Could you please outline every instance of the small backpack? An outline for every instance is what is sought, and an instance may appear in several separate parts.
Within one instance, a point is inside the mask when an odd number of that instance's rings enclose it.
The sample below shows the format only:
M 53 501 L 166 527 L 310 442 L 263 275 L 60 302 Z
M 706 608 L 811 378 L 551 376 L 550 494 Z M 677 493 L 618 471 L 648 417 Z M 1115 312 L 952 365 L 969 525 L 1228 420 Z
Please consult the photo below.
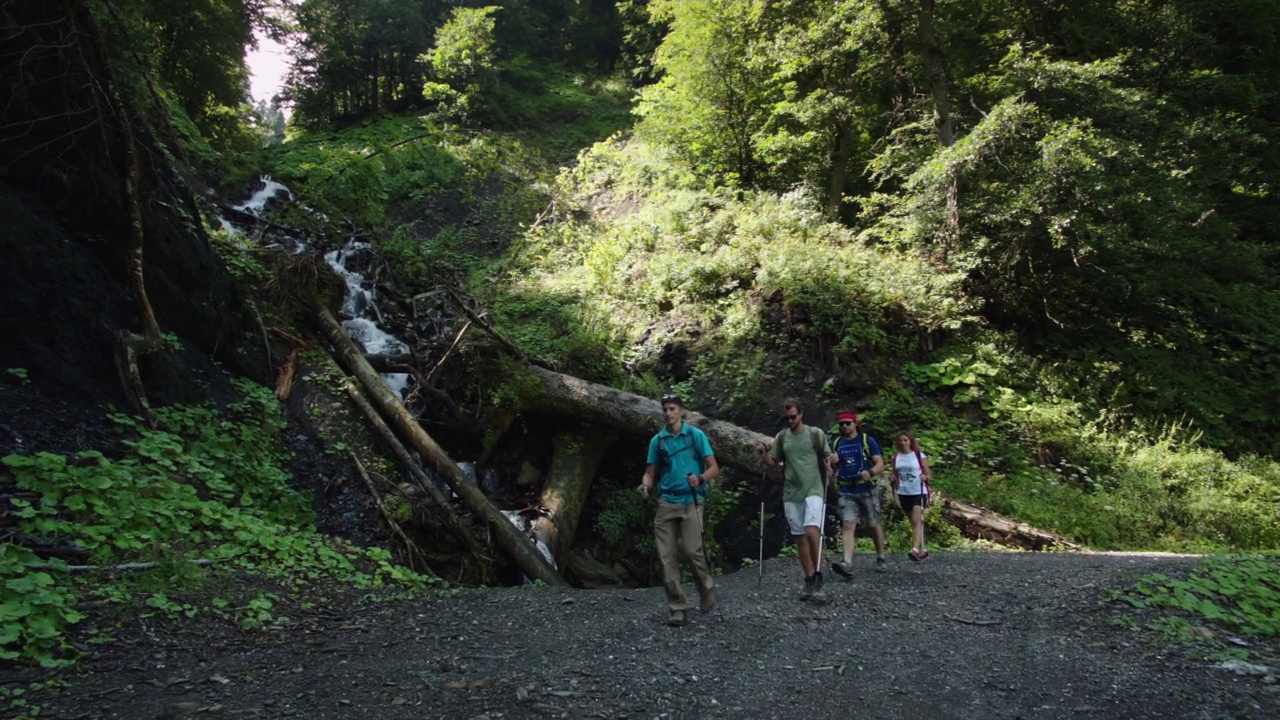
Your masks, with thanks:
M 931 496 L 931 489 L 927 480 L 924 476 L 924 465 L 922 456 L 920 450 L 914 450 L 921 473 L 921 483 L 924 499 L 924 506 L 927 507 Z M 896 462 L 897 452 L 892 457 L 891 461 L 893 469 L 893 473 L 895 482 L 900 480 L 899 473 L 896 467 Z

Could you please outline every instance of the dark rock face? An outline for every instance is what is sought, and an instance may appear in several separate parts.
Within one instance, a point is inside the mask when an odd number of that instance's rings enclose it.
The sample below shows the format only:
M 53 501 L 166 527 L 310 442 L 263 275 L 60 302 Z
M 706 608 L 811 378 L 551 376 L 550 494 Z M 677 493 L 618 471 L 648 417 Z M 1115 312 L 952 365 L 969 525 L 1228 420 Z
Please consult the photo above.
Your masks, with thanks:
M 0 133 L 0 222 L 5 230 L 0 236 L 0 298 L 1 366 L 22 368 L 48 386 L 44 390 L 79 399 L 119 403 L 124 399 L 113 356 L 113 340 L 118 331 L 142 329 L 141 309 L 127 283 L 130 226 L 125 191 L 124 137 L 133 136 L 140 168 L 133 191 L 143 214 L 145 284 L 162 332 L 175 334 L 186 348 L 215 359 L 237 373 L 263 380 L 271 377 L 258 324 L 202 229 L 197 206 L 185 183 L 195 175 L 174 159 L 181 150 L 143 120 L 145 99 L 122 98 L 130 119 L 125 127 L 100 88 L 133 86 L 111 76 L 95 26 L 83 12 L 69 13 L 59 4 L 25 3 L 7 18 L 15 24 L 4 40 L 6 56 L 23 56 L 28 61 L 0 68 L 0 82 L 17 92 L 6 106 L 6 126 Z M 166 396 L 189 397 L 192 378 L 150 362 L 142 370 L 154 402 L 164 402 Z

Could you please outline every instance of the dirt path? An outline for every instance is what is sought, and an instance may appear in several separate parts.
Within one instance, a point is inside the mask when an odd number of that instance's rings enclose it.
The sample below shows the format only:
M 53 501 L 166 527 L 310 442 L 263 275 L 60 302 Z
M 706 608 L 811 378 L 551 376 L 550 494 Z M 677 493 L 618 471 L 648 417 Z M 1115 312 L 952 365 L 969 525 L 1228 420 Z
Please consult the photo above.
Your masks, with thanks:
M 108 648 L 101 657 L 83 662 L 83 672 L 59 698 L 38 698 L 48 716 L 62 718 L 293 717 L 317 718 L 682 717 L 822 718 L 849 717 L 956 718 L 1157 718 L 1280 717 L 1280 688 L 1253 678 L 1239 678 L 1174 646 L 1152 645 L 1112 622 L 1124 608 L 1102 601 L 1108 591 L 1149 573 L 1186 571 L 1194 559 L 1121 555 L 936 553 L 922 564 L 895 557 L 887 574 L 871 573 L 869 558 L 861 557 L 854 583 L 827 580 L 829 604 L 819 608 L 797 601 L 799 571 L 791 558 L 766 561 L 762 585 L 754 568 L 721 579 L 719 615 L 693 615 L 685 628 L 666 627 L 661 590 L 567 591 L 531 587 L 457 593 L 424 601 L 388 604 L 310 617 L 288 630 L 246 636 L 155 633 L 148 639 Z

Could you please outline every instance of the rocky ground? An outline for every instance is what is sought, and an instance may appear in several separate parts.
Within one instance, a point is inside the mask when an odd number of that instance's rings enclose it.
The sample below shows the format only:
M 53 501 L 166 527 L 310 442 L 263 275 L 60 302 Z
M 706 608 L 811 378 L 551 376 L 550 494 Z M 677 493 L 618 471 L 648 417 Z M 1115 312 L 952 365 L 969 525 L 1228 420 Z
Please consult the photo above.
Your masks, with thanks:
M 783 557 L 720 579 L 720 611 L 692 616 L 686 627 L 667 627 L 661 590 L 577 591 L 535 587 L 440 592 L 427 598 L 370 604 L 354 598 L 338 600 L 272 630 L 247 634 L 199 619 L 173 625 L 132 618 L 121 627 L 116 641 L 81 663 L 62 690 L 32 698 L 49 718 L 297 717 L 312 718 L 534 717 L 667 718 L 699 717 L 1110 718 L 1271 718 L 1280 716 L 1280 686 L 1270 677 L 1240 676 L 1221 668 L 1197 646 L 1157 639 L 1126 628 L 1127 606 L 1107 601 L 1109 592 L 1149 573 L 1185 573 L 1194 558 L 1107 554 L 937 553 L 921 564 L 894 557 L 889 572 L 876 574 L 864 556 L 853 583 L 828 580 L 826 606 L 800 603 L 797 562 Z M 1280 648 L 1251 642 L 1255 659 L 1276 658 Z

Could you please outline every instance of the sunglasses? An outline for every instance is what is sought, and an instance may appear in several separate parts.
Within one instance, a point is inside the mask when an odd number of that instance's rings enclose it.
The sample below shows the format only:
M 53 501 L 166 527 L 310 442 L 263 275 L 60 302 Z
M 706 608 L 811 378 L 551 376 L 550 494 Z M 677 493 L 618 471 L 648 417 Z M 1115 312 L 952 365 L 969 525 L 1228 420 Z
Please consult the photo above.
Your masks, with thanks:
M 785 417 L 789 420 L 794 420 L 798 418 L 800 414 L 787 414 Z
M 852 421 L 840 421 L 839 424 L 841 426 L 847 426 L 852 425 L 855 423 Z
M 674 394 L 668 394 L 663 396 L 659 401 L 664 404 L 669 403 L 682 404 L 681 396 Z

